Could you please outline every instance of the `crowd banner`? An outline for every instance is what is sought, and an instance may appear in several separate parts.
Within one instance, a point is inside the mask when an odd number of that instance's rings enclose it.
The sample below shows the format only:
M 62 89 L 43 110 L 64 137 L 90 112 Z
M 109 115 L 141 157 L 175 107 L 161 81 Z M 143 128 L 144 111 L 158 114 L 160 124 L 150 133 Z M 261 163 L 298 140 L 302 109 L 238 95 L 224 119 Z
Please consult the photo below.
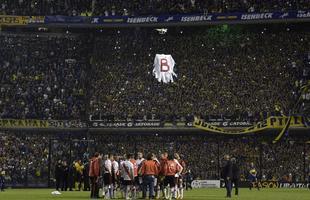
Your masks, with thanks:
M 259 122 L 252 126 L 247 127 L 239 130 L 233 130 L 222 128 L 224 127 L 215 126 L 210 123 L 205 121 L 198 118 L 195 118 L 193 125 L 197 128 L 210 132 L 217 133 L 226 134 L 237 135 L 258 132 L 268 129 L 281 129 L 285 128 L 286 123 L 289 122 L 291 128 L 304 128 L 308 127 L 305 118 L 302 116 L 295 116 L 287 117 L 283 117 L 271 116 L 273 117 L 268 117 L 266 120 Z
M 37 24 L 44 24 L 45 22 L 45 16 L 20 16 L 4 15 L 0 15 L 0 25 L 15 25 L 13 26 L 20 25 Z
M 67 128 L 87 128 L 87 123 L 79 120 L 47 120 L 29 119 L 0 119 L 0 128 L 11 129 L 36 128 L 42 129 L 47 128 L 55 129 L 58 128 L 66 129 Z
M 92 24 L 96 25 L 105 24 L 144 24 L 183 23 L 208 22 L 233 21 L 242 21 L 265 20 L 276 20 L 299 19 L 310 19 L 310 10 L 298 10 L 300 11 L 278 12 L 250 13 L 242 13 L 238 12 L 232 13 L 220 13 L 202 14 L 204 13 L 196 14 L 188 14 L 166 15 L 135 16 L 95 16 L 91 17 L 81 16 L 64 16 L 60 15 L 54 16 L 46 16 L 44 20 L 46 24 L 54 23 L 83 24 Z
M 0 127 L 3 128 L 49 128 L 49 122 L 46 120 L 27 119 L 24 120 L 14 119 L 0 119 Z
M 273 128 L 278 129 L 284 128 L 286 124 L 289 120 L 290 117 L 282 117 L 272 116 L 267 119 L 267 124 L 269 128 Z M 307 127 L 306 119 L 302 116 L 291 116 L 290 125 L 288 126 L 293 127 Z
M 0 25 L 27 25 L 29 21 L 29 17 L 27 16 L 18 16 L 4 15 L 0 15 Z

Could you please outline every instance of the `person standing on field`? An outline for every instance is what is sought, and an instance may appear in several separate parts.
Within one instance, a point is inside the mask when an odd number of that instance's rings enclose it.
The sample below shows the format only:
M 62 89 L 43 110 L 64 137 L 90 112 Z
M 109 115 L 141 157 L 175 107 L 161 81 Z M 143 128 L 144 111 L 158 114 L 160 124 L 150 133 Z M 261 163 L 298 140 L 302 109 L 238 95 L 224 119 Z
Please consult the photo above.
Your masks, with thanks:
M 239 186 L 240 174 L 240 170 L 238 165 L 237 162 L 236 158 L 232 158 L 231 160 L 232 164 L 232 185 L 234 185 L 235 189 L 235 195 L 237 195 L 238 197 L 239 193 Z
M 227 198 L 231 198 L 232 183 L 231 183 L 233 175 L 232 170 L 232 164 L 230 160 L 230 156 L 225 154 L 224 159 L 225 164 L 223 168 L 222 174 L 225 184 L 226 192 L 226 196 Z
M 126 160 L 122 162 L 121 167 L 121 175 L 123 179 L 124 189 L 125 199 L 127 200 L 131 199 L 129 195 L 130 195 L 130 191 L 131 193 L 132 198 L 135 198 L 134 184 L 135 178 L 134 166 L 132 162 L 129 160 L 133 159 L 133 155 L 131 154 L 127 154 L 126 156 Z
M 144 161 L 143 162 L 141 168 L 141 172 L 143 179 L 143 194 L 142 198 L 146 199 L 146 194 L 148 190 L 149 192 L 149 199 L 154 199 L 155 197 L 154 193 L 155 179 L 155 175 L 156 177 L 159 173 L 159 168 L 156 162 L 155 160 L 154 162 L 154 155 L 150 153 L 147 155 L 147 159 Z
M 98 152 L 97 151 L 91 159 L 90 158 L 89 173 L 90 182 L 91 189 L 91 193 L 90 197 L 93 198 L 99 198 L 99 183 L 98 185 L 100 174 L 100 157 Z

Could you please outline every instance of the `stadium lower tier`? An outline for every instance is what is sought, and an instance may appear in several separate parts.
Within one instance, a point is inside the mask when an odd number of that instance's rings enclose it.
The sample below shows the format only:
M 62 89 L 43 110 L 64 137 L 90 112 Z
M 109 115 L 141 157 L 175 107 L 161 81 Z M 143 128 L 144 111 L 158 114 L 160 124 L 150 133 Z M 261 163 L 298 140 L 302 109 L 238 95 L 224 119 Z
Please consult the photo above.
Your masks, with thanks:
M 69 168 L 74 172 L 74 162 L 81 160 L 85 170 L 84 179 L 87 179 L 87 168 L 90 157 L 95 152 L 99 152 L 104 155 L 108 154 L 112 154 L 116 156 L 122 156 L 127 153 L 134 153 L 141 152 L 145 155 L 150 152 L 159 156 L 164 152 L 173 153 L 178 152 L 187 165 L 187 171 L 191 171 L 194 179 L 219 179 L 224 157 L 227 154 L 237 159 L 237 162 L 240 167 L 240 174 L 241 180 L 247 180 L 249 176 L 249 171 L 254 166 L 261 180 L 270 180 L 288 182 L 303 182 L 308 180 L 308 174 L 310 170 L 310 153 L 309 136 L 303 135 L 293 136 L 286 136 L 276 144 L 272 144 L 273 137 L 262 135 L 254 135 L 243 137 L 232 137 L 224 136 L 189 134 L 172 134 L 168 133 L 150 134 L 120 134 L 107 134 L 72 132 L 51 133 L 47 132 L 21 131 L 7 132 L 0 132 L 0 170 L 4 177 L 7 185 L 18 187 L 25 187 L 29 186 L 38 187 L 43 187 L 55 185 L 55 166 L 59 160 L 65 161 L 69 164 Z

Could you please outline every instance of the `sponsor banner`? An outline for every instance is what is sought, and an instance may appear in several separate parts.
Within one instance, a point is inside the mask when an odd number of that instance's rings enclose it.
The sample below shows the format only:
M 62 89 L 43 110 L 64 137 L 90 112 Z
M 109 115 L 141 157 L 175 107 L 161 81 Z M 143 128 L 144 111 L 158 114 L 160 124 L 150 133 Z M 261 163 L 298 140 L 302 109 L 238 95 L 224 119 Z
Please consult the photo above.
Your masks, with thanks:
M 213 126 L 223 127 L 230 128 L 246 127 L 253 126 L 253 123 L 244 121 L 207 121 L 207 123 Z M 185 125 L 187 127 L 193 127 L 194 125 L 194 123 L 192 122 L 186 122 Z
M 178 23 L 195 22 L 205 22 L 224 21 L 222 20 L 229 21 L 243 21 L 262 20 L 287 19 L 291 19 L 310 18 L 310 11 L 292 11 L 288 12 L 278 12 L 256 13 L 218 13 L 206 14 L 174 15 L 170 15 L 148 16 L 137 16 L 133 17 L 129 16 L 113 16 L 105 17 L 101 16 L 93 17 L 90 20 L 92 24 L 106 24 L 110 23 L 135 24 L 145 24 L 168 23 L 173 23 L 180 22 Z
M 212 121 L 214 122 L 207 122 L 210 124 L 214 126 L 225 127 L 248 127 L 253 125 L 253 123 L 244 121 L 245 122 L 239 121 L 228 121 L 216 122 Z
M 0 15 L 0 25 L 27 25 L 29 21 L 29 17 L 27 16 L 14 16 L 4 15 Z
M 306 19 L 310 19 L 310 10 L 299 10 L 301 11 L 279 12 L 253 13 L 223 13 L 201 14 L 189 14 L 169 15 L 147 16 L 96 16 L 92 17 L 80 16 L 64 16 L 60 15 L 52 16 L 16 16 L 0 15 L 0 25 L 16 25 L 39 24 L 43 23 L 47 24 L 54 23 L 79 24 L 145 24 L 168 23 L 184 23 L 207 22 L 230 21 L 242 21 L 265 20 Z
M 216 133 L 229 134 L 233 135 L 240 134 L 244 134 L 251 133 L 255 132 L 262 131 L 268 128 L 267 126 L 267 122 L 266 121 L 260 122 L 252 126 L 239 130 L 228 130 L 224 128 L 216 126 L 209 124 L 209 122 L 204 122 L 203 120 L 196 118 L 195 117 L 194 123 L 194 127 L 210 132 Z
M 271 181 L 261 181 L 257 183 L 254 183 L 253 187 L 257 188 L 258 186 L 264 188 L 305 188 L 309 187 L 309 183 L 303 182 L 295 182 L 289 183 L 289 182 Z M 251 183 L 248 181 L 240 181 L 239 183 L 239 187 L 242 188 L 247 188 L 253 183 Z M 225 187 L 225 186 L 224 182 L 221 182 L 221 187 Z
M 216 125 L 212 125 L 213 122 L 206 122 L 200 119 L 196 118 L 195 117 L 194 123 L 194 127 L 207 131 L 216 133 L 229 134 L 245 134 L 257 132 L 262 131 L 268 129 L 284 129 L 287 121 L 288 123 L 289 117 L 276 117 L 272 116 L 261 122 L 259 122 L 252 126 L 238 130 L 228 130 L 222 127 L 220 127 Z M 290 127 L 294 128 L 303 127 L 305 128 L 308 127 L 303 116 L 291 116 Z
M 58 15 L 54 16 L 46 16 L 45 18 L 45 22 L 46 24 L 53 23 L 60 23 L 77 24 L 75 23 L 82 24 L 89 23 L 91 19 L 90 17 L 80 16 L 73 16 L 75 17 L 69 16 L 65 16 Z
M 308 183 L 288 183 L 282 182 L 284 183 L 280 183 L 278 184 L 279 188 L 309 188 L 310 184 Z
M 295 17 L 300 18 L 310 18 L 310 11 L 298 11 L 297 14 L 297 16 Z
M 91 121 L 91 123 L 90 123 L 92 128 L 145 128 L 150 127 L 148 128 L 162 127 L 162 122 L 160 121 L 117 121 L 113 122 L 95 121 Z
M 194 180 L 191 184 L 192 187 L 195 188 L 220 188 L 221 184 L 220 180 Z
M 63 120 L 49 120 L 48 123 L 49 123 L 49 127 L 52 128 L 86 128 L 88 127 L 86 122 L 84 122 L 77 120 L 69 120 L 71 121 L 66 120 L 62 121 Z

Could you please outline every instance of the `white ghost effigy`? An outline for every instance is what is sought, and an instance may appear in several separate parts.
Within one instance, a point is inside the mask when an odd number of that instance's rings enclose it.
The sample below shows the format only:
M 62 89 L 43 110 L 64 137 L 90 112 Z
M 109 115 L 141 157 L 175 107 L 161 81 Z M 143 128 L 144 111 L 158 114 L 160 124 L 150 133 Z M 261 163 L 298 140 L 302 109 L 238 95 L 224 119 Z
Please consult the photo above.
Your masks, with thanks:
M 176 73 L 174 71 L 175 62 L 171 55 L 160 54 L 156 54 L 154 61 L 154 63 L 153 74 L 158 81 L 161 82 L 165 83 L 174 82 L 173 76 L 177 77 Z

